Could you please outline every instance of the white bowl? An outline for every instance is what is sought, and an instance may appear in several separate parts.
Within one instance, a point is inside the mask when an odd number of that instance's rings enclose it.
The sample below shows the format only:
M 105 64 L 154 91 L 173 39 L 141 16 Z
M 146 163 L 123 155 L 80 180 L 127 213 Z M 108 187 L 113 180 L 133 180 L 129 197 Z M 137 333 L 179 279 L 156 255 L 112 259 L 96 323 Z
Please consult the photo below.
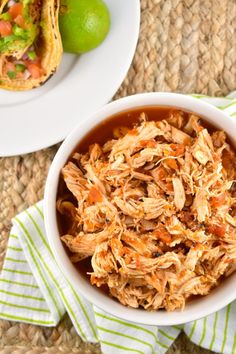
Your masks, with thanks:
M 162 311 L 150 312 L 140 309 L 134 309 L 126 307 L 111 298 L 94 287 L 82 276 L 78 272 L 69 259 L 60 239 L 57 222 L 56 213 L 56 197 L 60 172 L 72 152 L 88 131 L 104 119 L 122 111 L 141 106 L 170 106 L 177 107 L 194 112 L 199 115 L 205 117 L 205 120 L 224 130 L 235 144 L 236 140 L 236 121 L 232 119 L 219 110 L 209 104 L 189 96 L 171 93 L 144 93 L 120 99 L 106 105 L 90 117 L 78 117 L 78 120 L 82 119 L 78 125 L 62 144 L 53 161 L 47 179 L 45 193 L 44 204 L 46 231 L 50 245 L 59 266 L 63 272 L 73 285 L 76 290 L 92 303 L 113 315 L 126 320 L 149 325 L 176 325 L 192 321 L 201 318 L 214 312 L 222 308 L 231 302 L 236 298 L 236 273 L 227 279 L 207 296 L 198 298 L 188 303 L 183 311 L 176 311 L 170 312 Z

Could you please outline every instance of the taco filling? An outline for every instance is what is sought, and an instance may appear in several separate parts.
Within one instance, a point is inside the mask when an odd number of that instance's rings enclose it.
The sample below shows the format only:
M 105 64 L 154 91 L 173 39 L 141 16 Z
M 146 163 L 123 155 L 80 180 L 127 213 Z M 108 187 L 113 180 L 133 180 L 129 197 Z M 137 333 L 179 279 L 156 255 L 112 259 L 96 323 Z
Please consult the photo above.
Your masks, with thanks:
M 59 1 L 55 0 L 10 0 L 0 6 L 0 66 L 0 87 L 12 90 L 27 90 L 38 86 L 46 81 L 56 69 L 59 64 L 62 53 L 62 48 L 57 19 L 58 13 Z
M 28 50 L 23 56 L 20 60 L 18 60 L 12 57 L 5 57 L 3 61 L 2 68 L 3 74 L 8 76 L 11 79 L 21 79 L 26 80 L 31 77 L 34 79 L 38 79 L 44 74 L 45 70 L 42 68 L 40 56 L 39 56 L 34 48 L 34 46 L 31 46 Z
M 38 25 L 40 18 L 40 6 L 41 8 L 40 0 L 21 0 L 17 2 L 11 0 L 3 7 L 3 12 L 0 16 L 0 53 L 2 54 L 9 55 L 13 54 L 16 56 L 21 56 L 21 51 L 26 49 L 32 44 L 39 32 Z

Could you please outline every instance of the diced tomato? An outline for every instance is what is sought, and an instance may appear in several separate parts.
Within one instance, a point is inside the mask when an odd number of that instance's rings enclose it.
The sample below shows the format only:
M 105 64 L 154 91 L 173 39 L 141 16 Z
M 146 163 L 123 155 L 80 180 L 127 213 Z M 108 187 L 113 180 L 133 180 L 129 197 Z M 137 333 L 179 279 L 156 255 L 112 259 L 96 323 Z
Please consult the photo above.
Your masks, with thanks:
M 15 70 L 15 65 L 12 63 L 11 62 L 7 62 L 4 66 L 4 74 L 7 74 L 9 72 L 15 72 L 16 68 Z
M 169 155 L 175 156 L 179 156 L 183 154 L 185 150 L 185 146 L 182 144 L 170 144 L 170 146 L 173 151 L 174 152 Z
M 225 234 L 226 230 L 226 226 L 224 224 L 220 225 L 213 225 L 215 224 L 208 226 L 207 230 L 208 232 L 220 237 L 223 237 Z
M 167 244 L 171 242 L 171 236 L 166 234 L 163 234 L 159 236 L 160 240 L 165 243 Z
M 171 236 L 167 230 L 163 227 L 160 226 L 158 229 L 153 232 L 156 237 L 161 241 L 168 244 L 169 243 L 171 242 Z
M 25 24 L 25 21 L 22 15 L 18 15 L 14 20 L 14 21 L 19 27 L 24 28 Z
M 176 160 L 168 158 L 168 159 L 165 160 L 166 165 L 171 168 L 175 170 L 179 169 L 178 168 L 178 165 L 176 161 Z
M 211 206 L 216 207 L 218 207 L 224 204 L 225 202 L 225 194 L 224 193 L 220 194 L 220 195 L 216 197 L 212 197 L 210 198 L 210 202 Z
M 44 71 L 39 63 L 25 62 L 26 66 L 30 73 L 33 79 L 37 79 L 41 77 L 44 72 Z
M 10 22 L 11 21 L 0 20 L 0 36 L 5 37 L 11 35 L 12 31 L 12 26 Z
M 11 16 L 13 20 L 19 16 L 20 14 L 22 17 L 23 13 L 23 4 L 21 3 L 16 3 L 10 7 L 8 11 L 8 12 Z
M 141 146 L 139 147 L 150 148 L 155 148 L 157 143 L 155 143 L 157 142 L 153 139 L 149 140 L 141 140 L 139 144 Z
M 22 72 L 18 72 L 16 75 L 17 78 L 22 78 L 20 79 L 24 78 L 24 73 Z
M 33 63 L 40 67 L 41 69 L 41 63 L 40 59 L 36 54 L 36 58 L 33 60 L 28 61 L 29 63 Z
M 89 192 L 88 198 L 91 203 L 101 202 L 103 199 L 102 195 L 98 189 L 96 187 L 92 186 Z

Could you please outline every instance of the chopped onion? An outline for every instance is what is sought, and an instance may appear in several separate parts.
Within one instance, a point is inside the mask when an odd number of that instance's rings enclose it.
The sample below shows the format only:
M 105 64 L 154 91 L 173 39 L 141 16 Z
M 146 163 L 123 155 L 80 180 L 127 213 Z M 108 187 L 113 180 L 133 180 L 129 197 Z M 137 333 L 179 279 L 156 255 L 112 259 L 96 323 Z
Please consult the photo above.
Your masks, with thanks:
M 15 66 L 17 64 L 21 64 L 25 65 L 23 61 L 21 60 L 15 60 L 14 62 Z
M 16 2 L 14 0 L 10 0 L 7 5 L 8 5 L 9 8 L 15 4 Z
M 22 57 L 23 60 L 27 60 L 28 58 L 28 56 L 25 52 Z
M 30 73 L 29 70 L 26 69 L 23 74 L 23 79 L 26 80 L 32 75 Z

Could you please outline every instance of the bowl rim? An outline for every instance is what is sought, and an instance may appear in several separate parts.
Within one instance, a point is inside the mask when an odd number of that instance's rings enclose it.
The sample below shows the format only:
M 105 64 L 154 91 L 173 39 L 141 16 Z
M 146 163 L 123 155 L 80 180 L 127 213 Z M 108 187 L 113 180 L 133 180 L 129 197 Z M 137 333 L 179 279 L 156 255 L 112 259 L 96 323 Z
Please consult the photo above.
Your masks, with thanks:
M 221 309 L 236 299 L 236 291 L 232 285 L 234 277 L 236 281 L 236 274 L 231 275 L 229 278 L 225 279 L 223 285 L 213 290 L 210 294 L 206 296 L 188 303 L 183 311 L 176 310 L 172 312 L 160 311 L 155 311 L 151 312 L 141 309 L 135 309 L 127 307 L 121 304 L 100 291 L 80 275 L 71 262 L 60 240 L 55 207 L 59 176 L 61 169 L 67 161 L 70 155 L 83 137 L 100 122 L 114 114 L 134 108 L 138 107 L 153 106 L 170 106 L 177 107 L 184 110 L 188 110 L 200 115 L 215 126 L 225 130 L 230 139 L 235 143 L 236 139 L 233 135 L 233 128 L 236 129 L 236 121 L 225 113 L 208 103 L 188 95 L 176 93 L 156 92 L 150 93 L 142 93 L 118 99 L 104 106 L 89 117 L 85 117 L 74 129 L 63 142 L 55 156 L 51 165 L 46 182 L 44 197 L 44 209 L 46 234 L 51 248 L 60 269 L 64 275 L 78 292 L 90 302 L 104 311 L 116 317 L 132 322 L 149 325 L 158 325 L 165 326 L 182 324 L 199 319 Z M 213 122 L 215 117 L 218 122 Z

